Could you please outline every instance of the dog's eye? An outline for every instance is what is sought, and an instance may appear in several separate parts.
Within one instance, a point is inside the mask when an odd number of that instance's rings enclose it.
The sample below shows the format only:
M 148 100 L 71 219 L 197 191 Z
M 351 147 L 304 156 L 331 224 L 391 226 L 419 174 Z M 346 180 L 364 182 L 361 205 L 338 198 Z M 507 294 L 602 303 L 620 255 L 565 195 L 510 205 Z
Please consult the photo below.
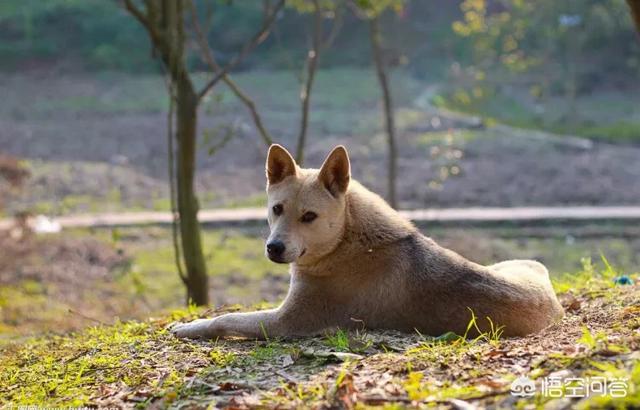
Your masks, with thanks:
M 301 222 L 306 223 L 310 223 L 316 219 L 318 215 L 316 213 L 309 211 L 305 213 L 304 213 L 301 218 Z
M 272 208 L 274 215 L 278 216 L 282 214 L 283 210 L 283 208 L 282 204 L 277 204 L 272 207 Z

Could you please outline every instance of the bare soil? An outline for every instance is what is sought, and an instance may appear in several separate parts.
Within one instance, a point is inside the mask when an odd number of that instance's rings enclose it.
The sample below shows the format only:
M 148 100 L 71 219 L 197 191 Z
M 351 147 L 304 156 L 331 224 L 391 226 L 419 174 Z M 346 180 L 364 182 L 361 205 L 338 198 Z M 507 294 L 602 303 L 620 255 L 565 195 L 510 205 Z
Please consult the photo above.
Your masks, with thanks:
M 20 195 L 8 203 L 11 212 L 48 203 L 47 214 L 99 210 L 119 204 L 120 208 L 163 208 L 162 199 L 166 197 L 166 115 L 163 111 L 162 82 L 140 79 L 140 93 L 146 93 L 144 101 L 129 101 L 131 91 L 118 89 L 118 80 L 135 89 L 137 80 L 131 77 L 106 80 L 92 77 L 51 77 L 41 73 L 32 75 L 7 75 L 0 84 L 12 98 L 0 102 L 0 150 L 29 160 L 33 175 Z M 480 129 L 422 108 L 407 97 L 398 101 L 399 153 L 398 191 L 401 208 L 583 204 L 637 204 L 640 195 L 640 146 L 595 143 L 589 148 L 531 137 L 532 133 L 500 127 Z M 216 135 L 222 125 L 234 128 L 236 136 L 212 156 L 206 154 L 211 141 L 202 140 L 198 166 L 198 187 L 203 207 L 227 206 L 259 201 L 264 192 L 263 162 L 266 148 L 259 140 L 243 106 L 226 104 L 216 111 L 206 106 L 201 115 L 200 127 L 203 132 Z M 318 166 L 334 144 L 347 144 L 353 163 L 353 176 L 384 195 L 386 151 L 376 100 L 350 107 L 346 117 L 344 104 L 332 106 L 319 87 L 319 105 L 313 110 L 307 158 L 309 166 Z M 251 81 L 246 90 L 257 96 L 268 125 L 277 142 L 291 148 L 296 134 L 298 110 L 295 104 L 286 104 L 261 90 L 259 81 Z M 413 82 L 411 92 L 416 99 L 429 85 Z M 17 87 L 27 87 L 21 94 Z

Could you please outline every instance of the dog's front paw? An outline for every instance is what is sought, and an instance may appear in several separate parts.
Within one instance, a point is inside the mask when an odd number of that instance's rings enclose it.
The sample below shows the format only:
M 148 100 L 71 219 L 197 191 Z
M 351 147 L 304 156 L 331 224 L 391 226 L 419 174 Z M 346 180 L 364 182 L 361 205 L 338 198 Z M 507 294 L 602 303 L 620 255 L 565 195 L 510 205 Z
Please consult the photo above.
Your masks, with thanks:
M 211 330 L 212 319 L 198 319 L 188 323 L 180 323 L 173 326 L 170 330 L 171 333 L 177 337 L 182 338 L 198 339 L 203 338 L 212 337 Z

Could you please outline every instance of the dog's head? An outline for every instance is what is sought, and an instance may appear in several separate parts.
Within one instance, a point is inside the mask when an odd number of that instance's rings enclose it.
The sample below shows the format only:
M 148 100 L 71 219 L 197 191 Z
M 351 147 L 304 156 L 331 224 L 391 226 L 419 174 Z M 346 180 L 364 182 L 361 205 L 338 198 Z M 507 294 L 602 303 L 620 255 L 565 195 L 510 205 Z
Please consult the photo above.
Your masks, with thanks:
M 328 156 L 320 169 L 301 169 L 288 151 L 281 146 L 273 144 L 269 150 L 266 165 L 268 204 L 268 218 L 270 232 L 265 251 L 268 258 L 277 263 L 295 263 L 307 264 L 315 262 L 335 249 L 341 239 L 345 224 L 345 196 L 350 180 L 350 163 L 346 149 L 342 146 L 336 147 Z

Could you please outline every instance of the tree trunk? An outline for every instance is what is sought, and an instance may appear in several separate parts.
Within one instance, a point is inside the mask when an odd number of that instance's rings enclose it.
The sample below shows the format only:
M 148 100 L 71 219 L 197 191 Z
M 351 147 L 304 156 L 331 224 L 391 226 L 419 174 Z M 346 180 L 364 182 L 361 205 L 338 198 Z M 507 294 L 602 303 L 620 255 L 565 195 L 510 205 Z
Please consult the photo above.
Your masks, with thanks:
M 396 208 L 397 204 L 396 197 L 397 151 L 396 145 L 395 128 L 392 99 L 390 90 L 388 77 L 382 53 L 381 36 L 378 17 L 377 16 L 370 19 L 370 40 L 372 48 L 372 53 L 378 79 L 381 88 L 383 100 L 386 129 L 388 148 L 388 170 L 387 193 L 387 200 L 392 207 Z
M 187 293 L 187 301 L 200 306 L 208 304 L 208 276 L 202 248 L 200 227 L 197 217 L 199 206 L 198 200 L 194 190 L 194 184 L 196 157 L 197 133 L 197 118 L 198 98 L 189 79 L 182 75 L 176 82 L 177 128 L 176 138 L 177 142 L 177 179 L 177 207 L 179 215 L 179 224 L 183 254 L 186 271 Z
M 194 189 L 196 162 L 197 124 L 197 111 L 199 103 L 199 96 L 195 90 L 184 61 L 185 36 L 184 29 L 184 2 L 171 0 L 145 0 L 146 14 L 137 8 L 131 0 L 124 0 L 125 8 L 146 28 L 155 50 L 160 57 L 167 72 L 170 83 L 170 97 L 176 106 L 176 116 L 177 128 L 175 136 L 177 151 L 176 170 L 170 169 L 171 188 L 175 180 L 178 219 L 173 223 L 178 223 L 186 274 L 182 274 L 180 259 L 176 254 L 176 263 L 178 271 L 187 288 L 187 302 L 202 305 L 208 305 L 208 277 L 202 248 L 200 228 L 197 217 L 199 205 Z M 172 117 L 168 121 L 169 132 L 172 132 Z M 171 191 L 172 211 L 174 208 L 173 187 Z M 169 144 L 169 155 L 172 159 L 172 144 Z M 169 168 L 174 162 L 170 161 Z M 174 243 L 177 251 L 178 244 Z
M 163 61 L 169 72 L 170 79 L 175 93 L 176 111 L 176 140 L 177 144 L 176 173 L 177 208 L 181 243 L 186 275 L 183 279 L 187 288 L 187 302 L 202 306 L 208 304 L 208 279 L 201 241 L 200 227 L 197 217 L 199 205 L 194 189 L 194 183 L 196 166 L 197 114 L 199 99 L 184 61 L 184 49 L 186 40 L 184 30 L 184 6 L 183 1 L 162 0 L 160 24 L 164 35 L 164 43 L 160 47 Z
M 631 15 L 638 33 L 640 34 L 640 0 L 627 0 L 627 2 L 631 10 Z

